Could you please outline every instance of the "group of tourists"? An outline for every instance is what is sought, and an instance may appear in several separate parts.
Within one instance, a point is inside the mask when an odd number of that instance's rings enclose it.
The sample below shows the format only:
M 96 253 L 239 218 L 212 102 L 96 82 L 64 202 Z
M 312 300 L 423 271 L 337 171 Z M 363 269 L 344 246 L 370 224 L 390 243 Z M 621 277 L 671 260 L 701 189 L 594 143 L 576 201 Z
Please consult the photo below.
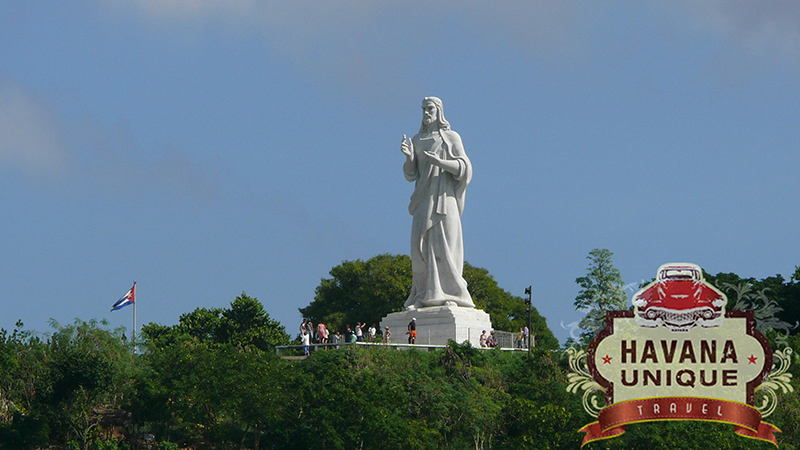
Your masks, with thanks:
M 334 343 L 338 343 L 345 342 L 343 343 L 366 342 L 375 342 L 378 335 L 382 334 L 378 330 L 375 324 L 374 324 L 367 329 L 367 334 L 365 335 L 363 330 L 367 323 L 358 322 L 353 329 L 349 324 L 345 326 L 344 334 L 337 333 L 334 337 Z
M 337 332 L 332 335 L 324 323 L 317 323 L 316 328 L 310 319 L 303 319 L 300 328 L 300 335 L 305 354 L 308 355 L 311 343 L 322 344 L 341 344 L 361 342 L 376 342 L 380 335 L 382 343 L 391 343 L 392 334 L 388 326 L 382 331 L 374 324 L 368 328 L 365 334 L 364 329 L 367 323 L 358 322 L 353 328 L 350 324 L 345 325 L 343 333 Z M 479 339 L 480 346 L 484 348 L 493 348 L 498 346 L 495 330 L 491 330 L 489 334 L 484 329 Z M 520 349 L 525 348 L 525 344 L 529 338 L 529 327 L 520 327 L 519 332 L 514 335 L 516 348 Z M 408 344 L 415 344 L 417 335 L 416 326 L 416 318 L 412 318 L 407 327 Z
M 527 326 L 523 327 L 520 327 L 518 332 L 515 336 L 515 347 L 519 349 L 525 348 L 525 344 L 528 340 L 529 336 L 529 330 Z
M 488 347 L 492 348 L 497 346 L 497 342 L 494 329 L 493 331 L 492 329 L 489 335 L 486 334 L 486 330 L 483 330 L 481 335 L 479 339 L 480 346 L 484 348 Z
M 498 345 L 494 330 L 491 331 L 489 335 L 486 334 L 486 330 L 483 330 L 479 340 L 480 346 L 486 348 L 492 348 Z M 529 331 L 528 327 L 520 327 L 518 333 L 515 334 L 515 348 L 521 349 L 525 348 L 525 344 L 529 337 Z
M 300 335 L 305 355 L 308 355 L 311 343 L 329 343 L 330 332 L 324 323 L 318 323 L 316 329 L 315 328 L 311 320 L 304 319 L 300 326 Z
M 382 331 L 374 324 L 367 328 L 366 333 L 364 329 L 368 324 L 359 322 L 354 326 L 347 324 L 342 332 L 337 332 L 332 334 L 325 324 L 320 322 L 315 327 L 313 323 L 310 319 L 304 319 L 300 326 L 300 336 L 304 350 L 304 354 L 308 354 L 311 344 L 339 344 L 361 342 L 376 342 L 380 335 L 384 343 L 390 342 L 391 334 L 388 326 Z

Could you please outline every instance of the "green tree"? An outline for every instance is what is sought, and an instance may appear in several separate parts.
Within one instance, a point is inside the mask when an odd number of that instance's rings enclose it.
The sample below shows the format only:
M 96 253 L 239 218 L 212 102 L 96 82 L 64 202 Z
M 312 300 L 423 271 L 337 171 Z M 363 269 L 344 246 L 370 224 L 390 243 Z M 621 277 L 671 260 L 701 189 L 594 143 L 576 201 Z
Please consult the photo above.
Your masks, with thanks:
M 332 330 L 341 329 L 344 325 L 358 322 L 377 323 L 389 313 L 402 310 L 411 287 L 412 279 L 411 262 L 409 256 L 382 254 L 366 260 L 346 261 L 330 270 L 331 278 L 322 279 L 316 290 L 315 298 L 307 307 L 298 309 L 302 315 L 315 323 L 323 322 Z M 463 274 L 476 307 L 490 314 L 494 328 L 501 330 L 514 331 L 527 324 L 527 315 L 524 300 L 500 288 L 489 271 L 465 262 Z M 536 335 L 537 345 L 557 349 L 558 343 L 545 321 L 534 307 L 532 314 L 532 332 Z
M 412 280 L 411 261 L 407 255 L 396 255 L 382 254 L 366 260 L 345 261 L 331 269 L 330 274 L 331 278 L 322 279 L 315 291 L 315 298 L 307 307 L 298 309 L 301 314 L 315 323 L 324 322 L 331 331 L 340 330 L 347 324 L 353 325 L 357 322 L 377 323 L 389 313 L 401 310 L 410 290 Z
M 278 359 L 274 352 L 274 346 L 288 344 L 289 336 L 281 324 L 271 319 L 259 301 L 243 293 L 226 308 L 200 308 L 182 315 L 177 325 L 167 326 L 151 323 L 143 327 L 145 353 L 141 370 L 137 377 L 137 401 L 131 405 L 134 417 L 150 425 L 151 430 L 162 439 L 183 441 L 195 445 L 210 442 L 224 444 L 243 443 L 249 436 L 257 449 L 265 424 L 273 422 L 285 402 L 279 400 L 282 390 L 274 385 L 280 377 Z
M 260 447 L 260 435 L 281 421 L 286 401 L 284 395 L 288 390 L 282 383 L 285 364 L 272 352 L 264 352 L 255 347 L 242 348 L 231 344 L 206 344 L 187 337 L 167 346 L 148 350 L 143 361 L 145 368 L 139 375 L 137 385 L 137 400 L 132 413 L 137 420 L 146 423 L 159 440 L 171 440 L 183 442 L 192 447 L 201 447 L 209 442 L 223 447 L 248 441 L 256 448 Z
M 237 437 L 241 435 L 240 443 L 251 441 L 253 450 L 260 450 L 263 433 L 266 437 L 265 441 L 281 442 L 282 432 L 273 428 L 288 416 L 292 416 L 292 412 L 285 409 L 288 399 L 287 377 L 282 373 L 290 367 L 272 353 L 268 354 L 251 350 L 242 352 L 232 352 L 225 356 L 230 360 L 227 373 L 216 373 L 222 391 L 223 407 L 230 418 Z
M 124 327 L 108 330 L 98 325 L 107 325 L 106 321 L 91 320 L 87 322 L 76 319 L 72 325 L 62 325 L 52 319 L 51 326 L 56 330 L 49 339 L 47 362 L 49 382 L 43 393 L 43 400 L 55 414 L 55 425 L 62 424 L 66 425 L 68 432 L 80 442 L 80 449 L 87 450 L 90 439 L 104 418 L 112 415 L 119 410 L 131 387 L 131 370 L 134 359 L 131 344 L 126 340 Z
M 796 268 L 794 274 L 788 282 L 779 274 L 758 280 L 752 277 L 745 278 L 733 273 L 703 274 L 706 280 L 724 292 L 728 298 L 726 309 L 756 309 L 756 321 L 760 331 L 770 327 L 780 333 L 783 337 L 800 332 L 800 285 L 797 278 L 800 268 Z
M 33 397 L 30 393 L 35 393 L 42 384 L 46 375 L 45 361 L 46 355 L 46 345 L 34 332 L 23 330 L 22 322 L 18 321 L 14 330 L 10 333 L 4 329 L 0 329 L 0 421 L 8 420 L 14 412 L 28 413 L 33 407 Z
M 506 380 L 509 399 L 504 408 L 505 426 L 498 449 L 534 449 L 549 450 L 578 448 L 581 437 L 576 431 L 592 419 L 582 408 L 580 396 L 574 395 L 567 391 L 567 360 L 565 352 L 557 352 L 541 349 L 535 349 L 530 358 L 517 358 L 504 352 L 490 352 L 488 356 L 493 359 L 492 363 L 502 371 Z
M 503 422 L 502 408 L 507 399 L 502 373 L 486 362 L 485 351 L 472 349 L 469 345 L 459 345 L 451 342 L 447 349 L 434 352 L 407 351 L 401 352 L 391 348 L 350 348 L 345 350 L 314 353 L 311 358 L 294 367 L 290 375 L 293 387 L 288 408 L 296 419 L 288 419 L 282 424 L 287 435 L 277 448 L 305 449 L 319 447 L 329 449 L 372 448 L 397 449 L 440 449 L 489 448 Z
M 513 295 L 499 286 L 492 275 L 486 269 L 472 266 L 465 261 L 464 270 L 464 277 L 468 284 L 468 288 L 477 308 L 484 310 L 490 315 L 493 327 L 498 330 L 511 331 L 516 331 L 521 327 L 527 326 L 527 311 L 524 299 Z M 531 312 L 531 332 L 535 337 L 536 347 L 555 349 L 559 346 L 558 341 L 547 325 L 546 319 L 539 314 L 538 310 L 534 307 Z
M 4 329 L 0 329 L 0 442 L 11 448 L 32 449 L 44 447 L 50 440 L 50 427 L 44 410 L 41 406 L 42 394 L 47 391 L 50 379 L 47 358 L 49 354 L 47 344 L 36 333 L 23 329 L 23 323 L 19 320 L 11 334 Z
M 263 351 L 272 351 L 276 345 L 285 345 L 289 343 L 289 337 L 284 328 L 278 321 L 271 319 L 261 303 L 255 298 L 247 296 L 244 292 L 230 303 L 230 308 L 198 308 L 191 312 L 181 315 L 177 325 L 167 326 L 151 323 L 143 326 L 142 331 L 150 346 L 162 347 L 176 343 L 187 337 L 208 345 L 231 345 L 239 347 L 254 347 Z
M 624 284 L 619 270 L 613 264 L 612 259 L 613 253 L 607 249 L 593 249 L 586 258 L 590 261 L 587 275 L 577 278 L 576 282 L 581 288 L 574 302 L 576 309 L 587 311 L 579 326 L 583 331 L 582 336 L 588 340 L 605 327 L 605 310 L 620 310 L 627 309 L 627 297 L 623 289 Z

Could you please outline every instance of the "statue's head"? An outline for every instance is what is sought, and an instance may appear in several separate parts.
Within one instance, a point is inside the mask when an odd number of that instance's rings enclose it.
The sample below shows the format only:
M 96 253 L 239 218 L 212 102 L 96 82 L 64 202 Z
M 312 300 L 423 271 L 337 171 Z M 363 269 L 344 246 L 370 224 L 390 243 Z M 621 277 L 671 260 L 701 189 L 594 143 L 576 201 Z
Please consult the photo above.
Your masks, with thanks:
M 436 97 L 425 97 L 422 102 L 423 117 L 420 132 L 432 131 L 435 129 L 446 130 L 450 130 L 450 125 L 444 117 L 442 101 Z

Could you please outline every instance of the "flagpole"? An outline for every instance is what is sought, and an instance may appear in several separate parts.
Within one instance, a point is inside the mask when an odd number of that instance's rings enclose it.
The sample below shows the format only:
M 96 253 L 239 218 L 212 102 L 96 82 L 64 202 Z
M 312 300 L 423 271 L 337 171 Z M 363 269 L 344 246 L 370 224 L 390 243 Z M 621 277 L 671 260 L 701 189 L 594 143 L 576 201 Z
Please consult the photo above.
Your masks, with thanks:
M 132 342 L 133 342 L 134 347 L 134 351 L 135 353 L 136 345 L 136 303 L 134 300 L 133 319 Z M 134 290 L 135 288 L 136 283 L 134 280 Z
M 134 306 L 133 311 L 133 322 L 132 337 L 131 341 L 134 347 L 134 352 L 136 347 L 136 304 L 135 300 L 136 294 L 136 282 L 134 281 L 131 289 L 122 297 L 113 304 L 111 310 L 112 312 L 116 310 L 127 306 L 133 303 Z

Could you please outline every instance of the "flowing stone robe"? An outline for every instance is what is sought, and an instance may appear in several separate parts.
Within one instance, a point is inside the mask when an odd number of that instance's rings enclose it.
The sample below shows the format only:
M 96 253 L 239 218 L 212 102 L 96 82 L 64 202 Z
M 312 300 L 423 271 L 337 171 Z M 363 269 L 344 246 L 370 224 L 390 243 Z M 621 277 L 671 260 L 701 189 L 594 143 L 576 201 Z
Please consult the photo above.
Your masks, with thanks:
M 413 137 L 414 165 L 404 164 L 404 174 L 407 180 L 415 182 L 415 189 L 409 205 L 409 213 L 413 216 L 411 238 L 411 254 L 413 277 L 412 289 L 404 307 L 409 308 L 449 305 L 474 307 L 463 273 L 464 250 L 460 216 L 464 207 L 465 192 L 472 176 L 472 166 L 464 150 L 460 136 L 455 131 L 441 130 L 423 138 L 420 134 Z M 459 166 L 458 176 L 429 163 L 424 151 L 435 153 L 442 159 L 457 161 Z

